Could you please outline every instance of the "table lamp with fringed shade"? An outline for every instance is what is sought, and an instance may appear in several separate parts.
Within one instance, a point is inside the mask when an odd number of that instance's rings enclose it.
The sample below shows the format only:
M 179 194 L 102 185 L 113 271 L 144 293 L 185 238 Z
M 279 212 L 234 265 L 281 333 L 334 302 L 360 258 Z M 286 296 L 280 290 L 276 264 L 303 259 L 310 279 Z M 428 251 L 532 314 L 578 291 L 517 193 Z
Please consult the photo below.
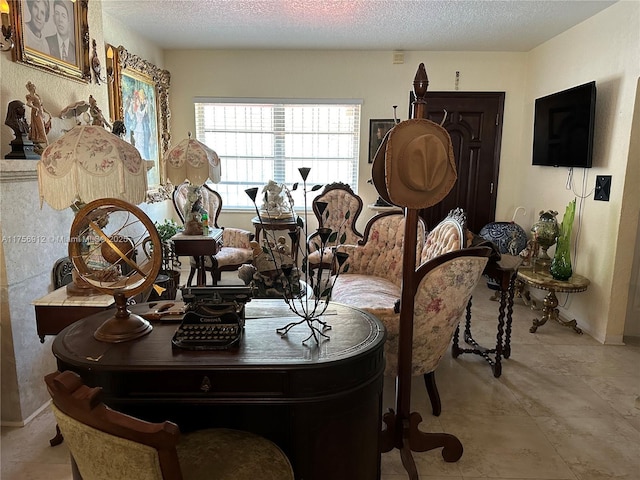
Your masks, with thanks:
M 45 149 L 38 164 L 38 182 L 41 202 L 45 201 L 55 210 L 62 210 L 77 203 L 88 203 L 99 198 L 117 198 L 135 205 L 145 202 L 147 190 L 147 178 L 146 165 L 136 148 L 100 126 L 76 126 Z
M 184 214 L 185 222 L 184 234 L 202 234 L 202 228 L 197 226 L 199 220 L 193 218 L 194 206 L 200 196 L 200 187 L 209 179 L 214 183 L 219 183 L 221 179 L 221 162 L 216 152 L 197 140 L 191 138 L 190 132 L 188 138 L 181 141 L 166 154 L 166 171 L 168 180 L 176 186 L 186 181 L 190 183 L 188 190 Z
M 130 144 L 99 126 L 76 126 L 51 144 L 44 150 L 37 165 L 40 202 L 46 201 L 54 210 L 62 210 L 70 206 L 76 212 L 85 204 L 101 198 L 117 198 L 135 205 L 142 203 L 146 199 L 147 183 L 146 166 L 138 151 Z M 67 285 L 68 294 L 75 296 L 89 296 L 101 293 L 83 281 L 74 269 L 72 273 L 74 281 Z

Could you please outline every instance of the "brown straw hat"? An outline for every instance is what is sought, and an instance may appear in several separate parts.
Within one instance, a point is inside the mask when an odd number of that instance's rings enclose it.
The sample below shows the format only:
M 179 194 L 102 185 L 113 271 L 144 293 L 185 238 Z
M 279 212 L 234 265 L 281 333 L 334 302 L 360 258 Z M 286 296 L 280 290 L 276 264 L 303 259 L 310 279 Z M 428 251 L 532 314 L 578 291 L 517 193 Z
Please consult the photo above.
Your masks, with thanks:
M 451 139 L 447 131 L 439 125 L 427 119 L 411 119 L 402 122 L 394 127 L 388 134 L 384 159 L 384 176 L 386 187 L 385 191 L 388 195 L 390 203 L 400 206 L 416 209 L 427 208 L 440 202 L 452 189 L 457 179 L 457 174 Z M 380 173 L 375 174 L 376 164 L 374 159 L 373 172 L 373 179 L 379 194 L 384 198 L 376 182 L 376 176 L 380 177 Z

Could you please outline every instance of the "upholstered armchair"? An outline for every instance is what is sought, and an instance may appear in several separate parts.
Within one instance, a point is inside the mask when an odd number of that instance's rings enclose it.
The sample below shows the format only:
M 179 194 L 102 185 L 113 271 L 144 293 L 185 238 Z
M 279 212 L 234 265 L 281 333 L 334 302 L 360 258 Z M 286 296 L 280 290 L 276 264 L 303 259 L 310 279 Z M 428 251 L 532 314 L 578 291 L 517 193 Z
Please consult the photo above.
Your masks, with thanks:
M 253 253 L 250 243 L 254 236 L 252 232 L 243 229 L 228 227 L 223 227 L 222 244 L 215 256 L 205 257 L 205 269 L 211 273 L 213 286 L 220 280 L 221 271 L 235 271 L 243 264 L 253 262 Z M 214 228 L 219 228 L 218 220 L 223 204 L 221 196 L 206 183 L 201 188 L 203 208 L 207 211 L 209 218 L 209 225 Z M 189 184 L 185 182 L 176 188 L 173 195 L 173 202 L 176 211 L 184 223 L 184 207 L 187 201 L 187 188 Z M 191 285 L 197 266 L 195 259 L 190 258 L 190 271 L 186 286 Z
M 310 269 L 322 268 L 327 269 L 331 268 L 332 258 L 331 248 L 336 246 L 340 243 L 355 244 L 363 237 L 356 227 L 356 222 L 362 210 L 363 204 L 362 199 L 354 193 L 350 185 L 339 182 L 326 185 L 321 194 L 313 200 L 312 207 L 318 222 L 318 227 L 330 228 L 333 232 L 337 232 L 337 238 L 333 245 L 326 247 L 322 252 L 318 249 L 319 245 L 318 232 L 311 234 L 307 240 L 309 251 L 308 261 Z M 340 241 L 343 236 L 345 241 Z
M 45 381 L 52 400 L 52 408 L 62 434 L 71 453 L 74 478 L 101 480 L 197 480 L 201 479 L 234 480 L 293 480 L 294 476 L 290 462 L 279 447 L 267 439 L 248 432 L 226 429 L 207 429 L 185 434 L 180 433 L 177 425 L 171 422 L 149 423 L 111 409 L 101 402 L 100 395 L 101 389 L 87 387 L 75 372 L 67 371 L 46 375 Z
M 241 265 L 253 262 L 253 251 L 250 243 L 255 236 L 252 232 L 242 229 L 230 227 L 224 227 L 222 246 L 218 252 L 213 258 L 214 265 L 213 266 L 217 276 L 216 281 L 220 279 L 220 272 L 225 271 L 233 271 L 238 270 Z

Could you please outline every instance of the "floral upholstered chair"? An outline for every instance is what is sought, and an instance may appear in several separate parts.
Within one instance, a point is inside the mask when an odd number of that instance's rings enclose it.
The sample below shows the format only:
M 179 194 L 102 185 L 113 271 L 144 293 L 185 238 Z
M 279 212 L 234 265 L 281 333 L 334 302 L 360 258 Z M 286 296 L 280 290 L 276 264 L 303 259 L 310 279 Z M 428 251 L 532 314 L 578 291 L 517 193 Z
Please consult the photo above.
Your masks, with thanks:
M 101 480 L 202 480 L 214 478 L 218 480 L 294 480 L 293 470 L 287 457 L 277 445 L 263 437 L 248 432 L 219 428 L 205 429 L 181 435 L 177 425 L 171 422 L 149 423 L 108 408 L 100 399 L 101 387 L 91 388 L 83 384 L 82 379 L 73 371 L 53 372 L 45 377 L 47 388 L 52 398 L 52 408 L 71 455 L 73 478 Z
M 454 333 L 462 318 L 474 289 L 478 285 L 492 250 L 488 247 L 474 247 L 455 250 L 438 256 L 421 265 L 416 272 L 418 282 L 414 298 L 412 375 L 423 375 L 433 414 L 437 416 L 441 414 L 441 403 L 435 380 L 435 371 L 451 343 Z M 396 373 L 398 359 L 399 321 L 391 324 L 384 323 L 387 328 L 387 339 L 385 347 L 387 370 Z
M 222 245 L 218 252 L 215 256 L 205 257 L 205 269 L 211 273 L 213 286 L 220 280 L 221 271 L 236 271 L 244 264 L 253 262 L 253 251 L 250 244 L 255 234 L 243 229 L 228 227 L 223 227 Z M 201 186 L 202 200 L 202 207 L 207 211 L 209 218 L 209 225 L 214 228 L 219 228 L 218 220 L 223 204 L 221 196 L 207 184 Z M 173 202 L 176 211 L 184 223 L 184 206 L 187 201 L 187 191 L 188 183 L 184 183 L 176 187 L 173 196 Z M 186 286 L 191 285 L 197 266 L 195 259 L 191 257 L 190 264 L 190 271 Z
M 310 269 L 322 268 L 327 269 L 331 268 L 332 258 L 331 248 L 341 243 L 354 245 L 363 237 L 356 227 L 356 222 L 363 208 L 362 199 L 354 193 L 350 186 L 344 183 L 336 182 L 325 186 L 321 194 L 312 201 L 312 208 L 317 219 L 319 228 L 328 228 L 337 233 L 335 241 L 321 252 L 319 248 L 319 233 L 315 232 L 309 236 L 307 243 L 309 248 L 309 255 L 308 259 Z

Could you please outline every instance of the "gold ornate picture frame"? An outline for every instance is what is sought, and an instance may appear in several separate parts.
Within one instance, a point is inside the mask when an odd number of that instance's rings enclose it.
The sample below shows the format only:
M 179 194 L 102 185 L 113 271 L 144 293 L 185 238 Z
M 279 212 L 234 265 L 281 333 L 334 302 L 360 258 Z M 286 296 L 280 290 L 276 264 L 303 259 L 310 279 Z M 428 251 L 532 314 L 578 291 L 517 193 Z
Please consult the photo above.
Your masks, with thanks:
M 91 78 L 89 51 L 88 0 L 12 0 L 11 5 L 12 22 L 15 30 L 15 47 L 12 52 L 13 60 L 45 71 L 83 82 L 90 82 Z
M 168 101 L 170 81 L 170 73 L 129 52 L 122 46 L 116 47 L 106 44 L 106 61 L 111 121 L 119 120 L 123 121 L 126 129 L 124 139 L 136 147 L 144 160 L 153 161 L 153 167 L 148 172 L 149 195 L 148 201 L 160 201 L 168 198 L 163 186 L 165 183 L 163 157 L 169 148 L 170 142 L 169 120 L 170 114 Z

